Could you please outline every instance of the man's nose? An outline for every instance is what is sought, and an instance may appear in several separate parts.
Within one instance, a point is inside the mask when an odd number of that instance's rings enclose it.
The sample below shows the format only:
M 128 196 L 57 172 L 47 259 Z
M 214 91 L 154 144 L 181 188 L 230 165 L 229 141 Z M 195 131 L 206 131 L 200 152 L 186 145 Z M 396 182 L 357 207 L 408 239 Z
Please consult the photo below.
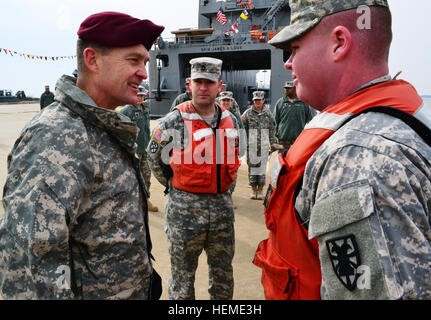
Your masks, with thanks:
M 208 83 L 204 82 L 203 81 L 200 85 L 200 90 L 204 91 L 208 90 Z
M 143 67 L 139 69 L 138 70 L 136 74 L 138 76 L 144 79 L 144 80 L 148 78 L 148 74 L 146 69 L 147 68 Z
M 284 65 L 285 69 L 290 70 L 292 70 L 292 66 L 293 56 L 292 53 L 289 58 L 285 63 Z

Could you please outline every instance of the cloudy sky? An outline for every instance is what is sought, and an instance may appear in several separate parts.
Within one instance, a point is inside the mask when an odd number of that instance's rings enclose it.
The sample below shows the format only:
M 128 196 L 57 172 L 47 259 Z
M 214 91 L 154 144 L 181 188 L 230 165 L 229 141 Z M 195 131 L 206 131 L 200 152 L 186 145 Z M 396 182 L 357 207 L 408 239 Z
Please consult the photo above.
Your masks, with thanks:
M 71 56 L 75 55 L 76 33 L 80 23 L 91 14 L 102 11 L 120 11 L 142 19 L 146 18 L 165 26 L 164 38 L 171 37 L 171 31 L 187 27 L 198 28 L 198 5 L 200 0 L 62 0 L 0 0 L 0 48 L 32 55 L 52 57 Z M 402 70 L 402 78 L 414 84 L 421 95 L 431 95 L 431 37 L 428 32 L 431 28 L 431 0 L 389 0 L 393 16 L 394 39 L 390 59 L 390 70 L 393 75 Z M 24 90 L 28 96 L 38 97 L 42 93 L 44 85 L 48 84 L 53 88 L 57 79 L 63 74 L 69 74 L 75 69 L 76 59 L 63 59 L 46 61 L 27 59 L 18 55 L 12 56 L 1 51 L 0 56 L 0 89 L 11 89 L 14 93 L 18 90 Z

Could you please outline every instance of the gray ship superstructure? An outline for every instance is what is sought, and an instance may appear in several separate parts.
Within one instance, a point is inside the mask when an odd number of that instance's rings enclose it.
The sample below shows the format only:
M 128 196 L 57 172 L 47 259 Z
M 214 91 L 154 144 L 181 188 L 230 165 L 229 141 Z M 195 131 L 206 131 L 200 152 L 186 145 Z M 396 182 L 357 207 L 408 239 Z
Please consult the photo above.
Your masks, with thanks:
M 199 14 L 198 29 L 182 29 L 172 32 L 175 40 L 167 41 L 160 37 L 154 49 L 150 51 L 150 63 L 149 67 L 151 96 L 150 103 L 151 113 L 153 117 L 163 116 L 168 112 L 172 102 L 178 94 L 185 92 L 185 79 L 190 76 L 190 66 L 189 61 L 193 58 L 203 56 L 214 57 L 223 60 L 222 75 L 223 82 L 228 84 L 227 91 L 232 91 L 242 111 L 250 104 L 251 96 L 253 91 L 259 89 L 256 85 L 256 74 L 261 70 L 271 70 L 270 89 L 266 90 L 266 102 L 271 103 L 272 109 L 277 100 L 284 95 L 283 85 L 285 81 L 291 79 L 291 73 L 283 67 L 289 53 L 266 44 L 274 35 L 290 22 L 290 9 L 288 5 L 288 0 L 228 0 L 224 1 L 208 0 L 194 0 L 199 2 Z M 226 18 L 226 24 L 222 24 L 217 18 L 217 14 L 221 8 Z M 242 13 L 248 14 L 247 20 L 241 17 Z

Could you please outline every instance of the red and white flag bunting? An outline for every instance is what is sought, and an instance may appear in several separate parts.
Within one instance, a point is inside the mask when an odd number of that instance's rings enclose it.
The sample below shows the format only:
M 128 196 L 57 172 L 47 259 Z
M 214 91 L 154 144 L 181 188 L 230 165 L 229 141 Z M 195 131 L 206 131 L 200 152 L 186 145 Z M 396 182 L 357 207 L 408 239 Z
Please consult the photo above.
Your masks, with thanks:
M 69 56 L 44 56 L 29 54 L 23 53 L 8 49 L 2 48 L 0 48 L 0 55 L 2 52 L 7 55 L 8 54 L 12 56 L 17 56 L 21 57 L 25 59 L 32 60 L 36 59 L 37 60 L 54 61 L 63 60 L 68 59 L 66 60 L 75 59 L 77 55 Z

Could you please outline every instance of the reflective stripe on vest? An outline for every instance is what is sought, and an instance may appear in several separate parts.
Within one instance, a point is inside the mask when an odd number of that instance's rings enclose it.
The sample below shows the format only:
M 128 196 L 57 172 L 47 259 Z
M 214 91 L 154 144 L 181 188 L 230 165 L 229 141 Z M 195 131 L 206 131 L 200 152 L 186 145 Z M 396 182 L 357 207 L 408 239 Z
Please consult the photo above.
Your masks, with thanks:
M 266 299 L 320 299 L 321 272 L 320 267 L 317 239 L 308 240 L 308 231 L 297 218 L 294 203 L 295 190 L 304 173 L 306 164 L 315 151 L 348 119 L 361 111 L 374 106 L 387 106 L 401 110 L 413 115 L 427 125 L 431 122 L 431 112 L 426 107 L 421 108 L 422 100 L 410 84 L 402 80 L 395 80 L 376 85 L 359 91 L 334 105 L 328 107 L 308 124 L 289 151 L 285 157 L 279 155 L 271 173 L 271 181 L 265 201 L 265 217 L 266 225 L 269 230 L 269 238 L 260 243 L 255 255 L 253 263 L 262 269 L 262 281 Z

